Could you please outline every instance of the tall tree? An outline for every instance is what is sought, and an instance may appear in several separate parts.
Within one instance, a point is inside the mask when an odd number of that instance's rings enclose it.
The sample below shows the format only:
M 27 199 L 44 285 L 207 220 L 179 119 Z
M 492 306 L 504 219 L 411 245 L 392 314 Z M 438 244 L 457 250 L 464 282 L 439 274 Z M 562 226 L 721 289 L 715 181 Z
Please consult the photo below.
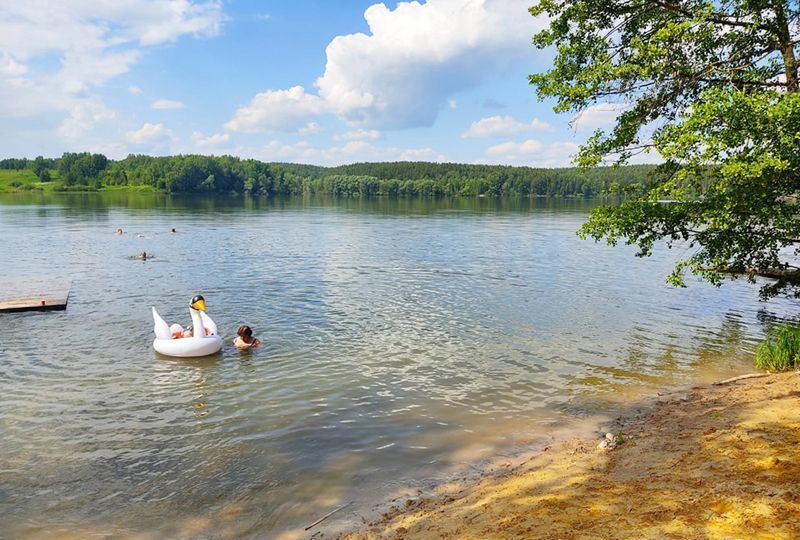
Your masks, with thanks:
M 575 162 L 589 168 L 605 160 L 623 164 L 639 152 L 656 149 L 666 162 L 651 179 L 647 195 L 632 197 L 621 205 L 596 209 L 580 232 L 585 236 L 638 245 L 640 257 L 650 255 L 655 242 L 662 239 L 671 247 L 677 241 L 694 248 L 669 277 L 672 283 L 681 285 L 687 269 L 719 285 L 724 273 L 735 271 L 776 276 L 781 278 L 761 288 L 765 297 L 783 292 L 800 296 L 799 266 L 796 261 L 800 239 L 800 100 L 797 52 L 800 7 L 796 1 L 766 0 L 540 0 L 530 9 L 533 15 L 548 15 L 551 24 L 533 38 L 536 47 L 555 47 L 556 56 L 551 70 L 529 76 L 540 98 L 555 98 L 557 111 L 578 113 L 601 103 L 611 103 L 621 111 L 612 128 L 595 132 L 580 149 Z
M 50 177 L 49 175 L 47 163 L 42 155 L 36 157 L 32 164 L 32 170 L 35 175 L 42 181 L 49 181 Z

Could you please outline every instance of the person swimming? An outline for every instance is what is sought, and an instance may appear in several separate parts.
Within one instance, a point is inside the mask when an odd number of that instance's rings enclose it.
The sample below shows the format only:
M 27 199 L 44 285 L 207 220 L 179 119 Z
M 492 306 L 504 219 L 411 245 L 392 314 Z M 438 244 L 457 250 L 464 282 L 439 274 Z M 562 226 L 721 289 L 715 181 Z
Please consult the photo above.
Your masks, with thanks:
M 241 350 L 246 350 L 259 347 L 262 343 L 257 338 L 253 337 L 251 328 L 247 325 L 243 325 L 238 328 L 237 335 L 233 342 L 234 346 Z

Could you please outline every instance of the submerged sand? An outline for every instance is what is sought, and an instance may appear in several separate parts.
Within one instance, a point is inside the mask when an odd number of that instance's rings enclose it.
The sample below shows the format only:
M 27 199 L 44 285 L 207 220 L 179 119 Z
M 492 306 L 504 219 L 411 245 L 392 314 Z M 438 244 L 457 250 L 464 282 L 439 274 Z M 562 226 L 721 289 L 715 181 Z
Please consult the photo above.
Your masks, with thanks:
M 700 387 L 667 396 L 644 413 L 628 416 L 609 428 L 621 443 L 612 451 L 598 450 L 599 439 L 574 439 L 558 443 L 516 465 L 502 464 L 478 481 L 445 484 L 433 495 L 407 498 L 359 530 L 343 536 L 348 539 L 375 538 L 545 538 L 549 539 L 592 538 L 800 538 L 800 373 L 790 373 L 736 381 L 726 385 Z

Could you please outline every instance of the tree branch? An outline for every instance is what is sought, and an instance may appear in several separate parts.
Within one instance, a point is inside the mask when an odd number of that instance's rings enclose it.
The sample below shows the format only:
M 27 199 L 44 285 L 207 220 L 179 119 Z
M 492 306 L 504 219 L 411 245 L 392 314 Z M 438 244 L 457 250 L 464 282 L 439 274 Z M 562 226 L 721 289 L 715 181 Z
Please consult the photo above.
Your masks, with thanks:
M 749 28 L 754 27 L 764 29 L 768 29 L 761 25 L 754 25 L 753 23 L 736 20 L 731 20 L 729 14 L 724 14 L 719 13 L 715 14 L 711 14 L 704 19 L 717 24 L 736 27 Z M 691 11 L 682 7 L 677 3 L 660 0 L 654 0 L 654 4 L 668 11 L 674 12 L 689 18 L 694 18 L 695 14 Z

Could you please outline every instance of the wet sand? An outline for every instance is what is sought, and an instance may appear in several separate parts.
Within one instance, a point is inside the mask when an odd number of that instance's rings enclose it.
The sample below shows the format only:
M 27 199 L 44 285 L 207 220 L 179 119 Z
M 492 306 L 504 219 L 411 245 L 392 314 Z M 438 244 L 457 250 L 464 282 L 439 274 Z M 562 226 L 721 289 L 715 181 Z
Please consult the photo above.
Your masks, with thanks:
M 418 493 L 399 499 L 378 518 L 341 537 L 349 540 L 384 538 L 515 538 L 571 539 L 588 538 L 800 538 L 800 374 L 795 372 L 694 388 L 662 396 L 658 401 L 635 408 L 602 430 L 614 433 L 619 445 L 613 450 L 600 450 L 601 431 L 596 438 L 574 438 L 555 443 L 534 454 L 514 460 L 499 460 L 479 478 L 466 479 L 440 486 L 434 494 Z

